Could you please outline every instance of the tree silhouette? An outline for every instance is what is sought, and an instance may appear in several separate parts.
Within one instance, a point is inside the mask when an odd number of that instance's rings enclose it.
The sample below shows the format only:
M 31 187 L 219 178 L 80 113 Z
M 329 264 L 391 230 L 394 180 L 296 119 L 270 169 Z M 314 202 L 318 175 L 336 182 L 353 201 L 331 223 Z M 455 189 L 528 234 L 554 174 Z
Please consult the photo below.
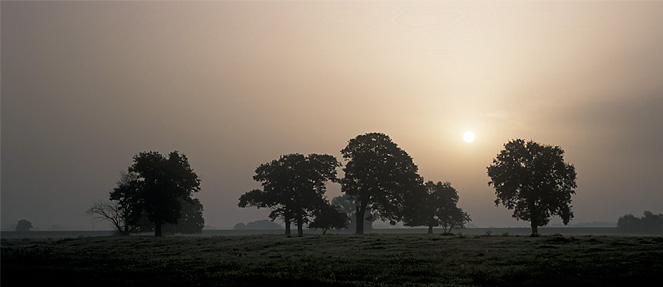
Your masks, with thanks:
M 134 173 L 128 173 L 122 172 L 120 179 L 117 183 L 117 185 L 110 194 L 111 202 L 99 201 L 94 203 L 91 208 L 86 211 L 86 214 L 93 217 L 93 223 L 96 224 L 103 221 L 109 222 L 115 229 L 119 235 L 128 235 L 132 232 L 136 231 L 140 228 L 139 221 L 143 215 L 143 200 L 139 197 L 140 193 L 136 189 L 138 188 L 137 181 L 137 175 Z
M 406 211 L 404 215 L 404 226 L 428 226 L 428 234 L 432 234 L 434 226 L 442 226 L 445 234 L 450 233 L 453 228 L 462 228 L 466 223 L 470 221 L 469 215 L 456 206 L 459 199 L 457 191 L 447 182 L 444 183 L 440 182 L 435 183 L 428 181 L 418 192 L 414 193 L 410 200 L 406 201 Z
M 18 232 L 24 232 L 31 231 L 31 230 L 33 227 L 31 222 L 27 220 L 23 219 L 22 219 L 18 221 L 15 230 Z
M 309 224 L 309 228 L 318 229 L 322 229 L 324 235 L 326 231 L 330 229 L 340 229 L 347 228 L 349 220 L 345 212 L 341 211 L 339 207 L 330 204 L 325 201 L 323 205 L 319 207 L 313 211 L 314 220 Z
M 542 145 L 532 141 L 526 143 L 520 139 L 509 141 L 487 169 L 488 175 L 492 180 L 487 184 L 494 186 L 497 198 L 495 204 L 502 203 L 506 208 L 514 210 L 513 217 L 517 219 L 531 222 L 532 236 L 538 236 L 538 226 L 545 226 L 552 215 L 560 216 L 564 224 L 568 224 L 573 215 L 571 208 L 571 195 L 575 194 L 576 182 L 576 174 L 574 166 L 565 162 L 563 157 L 564 151 L 557 146 Z
M 403 150 L 398 147 L 387 135 L 380 133 L 367 133 L 350 140 L 347 146 L 341 151 L 344 158 L 348 161 L 344 169 L 345 175 L 341 181 L 342 185 L 342 191 L 351 196 L 357 208 L 356 217 L 356 234 L 363 234 L 364 230 L 363 225 L 366 212 L 369 208 L 373 211 L 373 217 L 388 221 L 393 225 L 402 218 L 403 206 L 407 193 L 413 192 L 422 181 L 421 177 L 417 173 L 418 168 L 413 162 L 411 157 Z
M 112 201 L 108 202 L 102 201 L 98 201 L 93 204 L 86 212 L 86 214 L 93 217 L 93 222 L 95 225 L 100 222 L 104 221 L 108 222 L 113 225 L 118 235 L 128 235 L 137 229 L 137 226 L 131 224 L 129 220 L 124 216 L 125 214 L 123 209 L 117 201 Z
M 303 236 L 303 224 L 307 223 L 315 210 L 324 202 L 323 196 L 326 190 L 325 184 L 329 181 L 337 181 L 336 174 L 336 169 L 340 164 L 335 157 L 328 155 L 311 154 L 307 156 L 299 154 L 282 155 L 279 159 L 260 165 L 256 170 L 254 180 L 261 182 L 264 190 L 256 189 L 242 195 L 239 200 L 239 207 L 254 206 L 260 208 L 271 208 L 270 219 L 282 218 L 286 228 L 286 235 L 290 235 L 290 223 L 294 221 L 297 227 L 299 236 Z
M 172 152 L 166 157 L 160 153 L 151 151 L 152 152 L 142 152 L 135 156 L 133 165 L 128 168 L 128 173 L 132 175 L 135 179 L 130 182 L 125 189 L 120 186 L 111 192 L 111 200 L 131 203 L 140 208 L 154 225 L 155 236 L 162 236 L 162 224 L 167 223 L 176 224 L 181 214 L 182 200 L 190 200 L 192 193 L 200 191 L 200 180 L 191 167 L 186 156 L 176 151 Z
M 119 235 L 128 235 L 134 232 L 154 232 L 154 226 L 144 211 L 144 205 L 140 190 L 138 190 L 139 184 L 137 173 L 127 173 L 123 172 L 117 186 L 111 191 L 110 196 L 111 202 L 99 201 L 94 203 L 91 208 L 86 211 L 86 214 L 93 217 L 93 223 L 106 222 L 110 223 Z M 201 232 L 204 225 L 204 220 L 202 216 L 203 206 L 198 199 L 188 197 L 179 200 L 182 208 L 178 219 L 177 224 L 164 224 L 167 233 L 183 233 L 188 234 Z

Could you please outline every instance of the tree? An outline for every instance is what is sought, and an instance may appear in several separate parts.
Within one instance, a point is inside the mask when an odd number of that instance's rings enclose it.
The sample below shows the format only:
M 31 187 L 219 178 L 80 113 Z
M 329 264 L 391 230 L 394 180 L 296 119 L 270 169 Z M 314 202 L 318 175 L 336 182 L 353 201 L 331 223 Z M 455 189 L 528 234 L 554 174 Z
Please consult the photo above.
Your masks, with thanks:
M 465 224 L 469 223 L 471 220 L 470 216 L 460 208 L 456 208 L 451 210 L 447 217 L 442 217 L 438 224 L 443 228 L 444 234 L 451 234 L 451 230 L 454 228 L 465 228 Z M 431 232 L 432 234 L 432 229 Z
M 465 224 L 470 221 L 469 215 L 456 206 L 459 199 L 457 191 L 447 182 L 444 183 L 440 182 L 435 183 L 428 181 L 424 186 L 407 201 L 406 210 L 404 218 L 405 226 L 428 226 L 428 234 L 432 234 L 434 226 L 442 226 L 445 234 L 450 233 L 452 228 L 463 228 Z
M 271 208 L 270 219 L 282 218 L 285 224 L 286 235 L 290 235 L 290 223 L 294 221 L 297 226 L 299 236 L 303 236 L 303 225 L 309 221 L 313 211 L 321 205 L 328 181 L 337 181 L 336 174 L 336 169 L 340 164 L 335 157 L 328 155 L 311 154 L 307 156 L 299 154 L 282 155 L 279 159 L 261 165 L 255 170 L 254 180 L 260 182 L 264 190 L 256 189 L 242 195 L 239 200 L 239 207 L 254 206 L 260 208 Z
M 23 219 L 22 219 L 18 221 L 18 222 L 15 229 L 18 232 L 26 232 L 31 231 L 31 230 L 33 227 L 31 222 L 27 220 Z
M 129 223 L 127 219 L 123 215 L 122 207 L 120 205 L 117 201 L 106 202 L 104 201 L 98 201 L 93 204 L 91 208 L 86 211 L 86 214 L 93 217 L 93 224 L 95 225 L 100 222 L 104 221 L 108 222 L 113 225 L 118 235 L 128 235 L 135 230 L 136 227 Z
M 559 146 L 542 145 L 532 141 L 526 142 L 518 139 L 508 142 L 487 169 L 488 175 L 492 180 L 487 184 L 494 186 L 497 198 L 494 203 L 497 205 L 502 204 L 509 209 L 514 209 L 513 217 L 519 220 L 529 221 L 532 229 L 532 236 L 538 236 L 538 226 L 543 226 L 547 224 L 551 216 L 556 215 L 562 219 L 564 224 L 568 224 L 573 215 L 571 208 L 571 196 L 575 194 L 576 182 L 576 174 L 574 166 L 564 161 L 564 152 Z
M 340 229 L 347 228 L 348 224 L 348 218 L 346 214 L 337 207 L 326 202 L 316 210 L 313 211 L 314 218 L 312 222 L 309 224 L 309 228 L 318 229 L 322 229 L 323 234 L 326 234 L 327 230 L 332 229 Z
M 170 153 L 167 157 L 157 152 L 142 152 L 135 156 L 133 165 L 128 168 L 128 173 L 135 177 L 126 188 L 115 189 L 111 193 L 111 200 L 116 200 L 120 202 L 129 202 L 140 208 L 154 225 L 155 236 L 162 236 L 162 225 L 166 223 L 176 224 L 180 217 L 183 200 L 190 200 L 192 193 L 200 191 L 200 180 L 191 167 L 186 156 L 176 151 Z
M 134 173 L 125 173 L 123 172 L 115 188 L 111 192 L 111 202 L 98 201 L 94 203 L 92 207 L 86 211 L 86 214 L 93 217 L 93 225 L 103 221 L 109 222 L 115 229 L 119 235 L 127 235 L 138 230 L 140 226 L 139 221 L 143 215 L 142 210 L 142 200 L 137 197 L 139 194 L 136 189 L 138 187 L 137 182 L 137 175 Z
M 346 147 L 341 152 L 347 163 L 344 169 L 345 175 L 341 181 L 342 185 L 342 191 L 353 199 L 356 207 L 356 234 L 364 234 L 364 220 L 367 210 L 371 209 L 373 213 L 371 219 L 377 218 L 388 221 L 393 225 L 402 219 L 403 205 L 408 193 L 413 192 L 422 181 L 421 177 L 417 174 L 418 168 L 413 162 L 411 157 L 386 135 L 381 133 L 368 133 L 351 139 Z

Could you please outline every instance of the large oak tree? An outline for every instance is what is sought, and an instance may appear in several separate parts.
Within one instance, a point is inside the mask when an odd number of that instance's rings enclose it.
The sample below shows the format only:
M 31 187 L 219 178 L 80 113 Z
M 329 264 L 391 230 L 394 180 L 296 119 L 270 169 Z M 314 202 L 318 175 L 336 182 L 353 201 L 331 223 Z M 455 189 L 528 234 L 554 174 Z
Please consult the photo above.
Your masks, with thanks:
M 543 145 L 532 141 L 526 142 L 520 139 L 510 141 L 504 145 L 504 148 L 487 168 L 487 172 L 491 180 L 488 184 L 493 186 L 497 197 L 495 201 L 496 205 L 502 204 L 509 209 L 514 209 L 513 217 L 517 219 L 531 222 L 532 236 L 538 236 L 538 227 L 546 225 L 549 221 L 550 217 L 554 215 L 559 216 L 566 225 L 573 216 L 571 209 L 571 196 L 575 194 L 576 182 L 576 174 L 574 166 L 564 161 L 564 151 L 558 146 Z
M 344 169 L 345 175 L 341 181 L 342 185 L 342 191 L 348 195 L 354 201 L 356 208 L 356 234 L 363 234 L 364 230 L 363 226 L 365 215 L 368 209 L 372 210 L 374 217 L 388 221 L 393 224 L 401 220 L 405 201 L 408 193 L 414 192 L 423 181 L 417 172 L 418 168 L 413 162 L 412 158 L 386 135 L 381 133 L 369 133 L 352 138 L 346 147 L 341 152 L 344 158 L 348 161 Z

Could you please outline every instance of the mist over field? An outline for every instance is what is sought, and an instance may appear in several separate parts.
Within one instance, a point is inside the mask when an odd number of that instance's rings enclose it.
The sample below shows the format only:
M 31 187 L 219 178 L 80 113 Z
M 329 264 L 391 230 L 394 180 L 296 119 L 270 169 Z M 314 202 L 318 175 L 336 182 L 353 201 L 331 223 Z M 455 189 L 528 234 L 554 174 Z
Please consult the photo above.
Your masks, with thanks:
M 137 154 L 148 151 L 184 153 L 200 180 L 200 191 L 193 194 L 202 204 L 205 229 L 232 229 L 236 224 L 268 219 L 270 208 L 238 207 L 240 195 L 263 186 L 253 179 L 257 167 L 288 154 L 331 154 L 345 166 L 341 151 L 354 137 L 376 131 L 387 135 L 411 157 L 424 181 L 448 182 L 459 192 L 457 205 L 471 217 L 468 227 L 529 227 L 529 222 L 512 218 L 513 211 L 495 204 L 496 194 L 486 170 L 508 141 L 520 138 L 565 149 L 564 160 L 575 167 L 577 186 L 571 200 L 573 216 L 569 226 L 615 226 L 622 215 L 663 214 L 660 178 L 663 174 L 663 52 L 663 1 L 504 2 L 416 1 L 346 1 L 338 2 L 246 1 L 1 1 L 1 230 L 14 230 L 19 220 L 29 220 L 33 231 L 112 230 L 112 225 L 94 224 L 85 212 L 96 202 L 106 199 Z M 327 183 L 325 197 L 329 199 L 342 195 L 340 183 Z M 388 222 L 377 221 L 375 228 L 391 228 Z M 559 226 L 563 222 L 554 216 L 548 226 Z

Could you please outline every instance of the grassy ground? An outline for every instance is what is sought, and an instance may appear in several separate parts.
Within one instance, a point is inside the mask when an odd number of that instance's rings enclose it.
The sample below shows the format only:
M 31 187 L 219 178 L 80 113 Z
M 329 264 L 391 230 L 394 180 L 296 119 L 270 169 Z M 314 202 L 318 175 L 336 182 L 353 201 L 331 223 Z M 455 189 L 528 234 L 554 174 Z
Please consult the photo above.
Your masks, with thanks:
M 390 235 L 380 234 L 360 236 L 345 235 L 309 236 L 301 238 L 288 238 L 277 235 L 208 237 L 173 237 L 157 238 L 140 236 L 124 237 L 104 237 L 52 240 L 2 239 L 2 286 L 42 284 L 53 286 L 496 286 L 567 286 L 571 285 L 614 286 L 640 286 L 655 285 L 663 271 L 663 237 L 549 236 L 534 238 L 519 236 L 486 236 Z

